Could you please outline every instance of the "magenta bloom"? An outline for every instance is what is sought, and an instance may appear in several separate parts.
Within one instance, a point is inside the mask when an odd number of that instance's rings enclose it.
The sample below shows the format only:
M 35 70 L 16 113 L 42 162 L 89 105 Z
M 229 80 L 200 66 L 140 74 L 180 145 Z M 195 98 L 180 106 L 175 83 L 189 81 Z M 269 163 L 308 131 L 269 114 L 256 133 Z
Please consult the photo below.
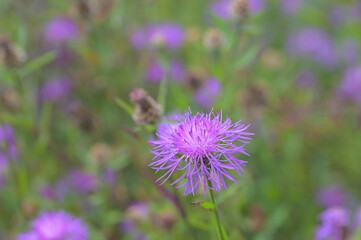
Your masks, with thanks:
M 59 44 L 67 42 L 74 39 L 78 37 L 79 33 L 78 27 L 77 26 L 71 19 L 64 17 L 57 17 L 53 19 L 48 23 L 47 23 L 44 29 L 44 35 L 46 40 L 50 43 L 55 44 Z
M 330 186 L 332 187 L 324 188 L 320 189 L 316 196 L 317 200 L 318 203 L 322 206 L 326 208 L 338 206 L 342 206 L 344 205 L 346 201 L 347 195 L 343 189 L 336 186 Z
M 361 102 L 361 66 L 357 66 L 353 67 L 350 67 L 346 70 L 344 74 L 341 82 L 337 90 L 340 97 L 344 99 L 353 101 L 357 102 Z
M 66 179 L 69 185 L 74 191 L 82 193 L 89 193 L 93 192 L 97 189 L 98 181 L 96 177 L 96 176 L 83 172 L 79 170 L 72 170 Z
M 136 49 L 140 49 L 157 46 L 163 46 L 171 50 L 179 49 L 183 44 L 185 36 L 185 31 L 181 26 L 174 23 L 162 23 L 164 24 L 153 25 L 143 28 L 133 32 L 131 40 L 133 45 Z
M 195 100 L 200 106 L 204 108 L 208 108 L 211 107 L 221 91 L 221 85 L 217 78 L 210 78 L 205 82 L 201 89 L 197 90 L 195 93 Z
M 201 113 L 197 113 L 194 117 L 190 111 L 185 116 L 185 120 L 177 125 L 170 124 L 169 128 L 162 128 L 157 133 L 158 139 L 151 141 L 153 148 L 151 152 L 155 155 L 154 160 L 150 165 L 157 172 L 161 170 L 166 170 L 165 174 L 156 181 L 163 180 L 162 184 L 169 179 L 172 174 L 176 171 L 184 172 L 182 176 L 175 180 L 171 185 L 175 184 L 185 179 L 185 183 L 177 187 L 185 187 L 184 191 L 184 195 L 193 194 L 198 194 L 199 185 L 203 184 L 205 193 L 207 188 L 220 192 L 222 185 L 227 191 L 225 177 L 235 182 L 237 182 L 228 172 L 228 170 L 234 170 L 240 175 L 240 171 L 244 172 L 243 167 L 248 162 L 240 159 L 232 155 L 239 153 L 249 156 L 245 150 L 245 146 L 253 133 L 245 131 L 250 125 L 241 124 L 241 121 L 232 124 L 230 119 L 228 118 L 223 122 L 221 113 L 216 114 L 212 113 L 207 114 Z M 211 182 L 212 186 L 207 186 L 207 179 Z
M 160 62 L 156 61 L 150 63 L 147 70 L 147 77 L 150 82 L 156 83 L 160 83 L 165 76 L 166 72 L 164 68 L 162 66 Z M 176 80 L 178 82 L 182 82 L 185 77 L 185 71 L 184 67 L 182 63 L 178 61 L 171 61 L 170 64 L 169 68 L 170 72 L 170 76 L 169 76 L 172 80 Z
M 31 229 L 29 232 L 17 235 L 17 240 L 88 240 L 88 232 L 86 227 L 83 222 L 79 219 L 74 218 L 73 216 L 63 211 L 50 211 L 41 213 L 39 217 L 32 222 Z
M 47 101 L 56 101 L 61 99 L 67 96 L 71 90 L 72 88 L 72 82 L 67 78 L 62 77 L 58 77 L 49 80 L 46 82 L 40 91 L 41 99 Z
M 337 57 L 335 48 L 331 37 L 327 33 L 320 29 L 314 28 L 307 28 L 291 34 L 288 40 L 287 47 L 290 55 L 296 57 L 311 59 L 327 68 L 330 68 L 336 65 L 337 61 Z
M 320 219 L 323 223 L 318 227 L 316 231 L 315 240 L 326 240 L 330 239 L 335 240 L 343 240 L 343 238 L 344 228 L 348 227 L 350 215 L 348 210 L 344 208 L 338 207 L 334 207 L 326 210 L 320 215 Z

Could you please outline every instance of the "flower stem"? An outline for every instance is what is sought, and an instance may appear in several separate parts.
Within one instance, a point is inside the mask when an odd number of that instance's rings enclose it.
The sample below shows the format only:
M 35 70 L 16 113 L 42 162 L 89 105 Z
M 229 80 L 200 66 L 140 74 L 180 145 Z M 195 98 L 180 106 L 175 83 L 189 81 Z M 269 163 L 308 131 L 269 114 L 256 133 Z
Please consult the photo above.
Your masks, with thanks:
M 214 207 L 214 214 L 216 221 L 218 233 L 221 240 L 225 240 L 224 236 L 225 232 L 223 235 L 222 227 L 219 216 L 218 212 L 217 207 L 214 196 L 212 189 L 209 189 L 211 201 L 213 203 Z M 207 181 L 209 187 L 212 187 L 212 185 L 209 179 Z

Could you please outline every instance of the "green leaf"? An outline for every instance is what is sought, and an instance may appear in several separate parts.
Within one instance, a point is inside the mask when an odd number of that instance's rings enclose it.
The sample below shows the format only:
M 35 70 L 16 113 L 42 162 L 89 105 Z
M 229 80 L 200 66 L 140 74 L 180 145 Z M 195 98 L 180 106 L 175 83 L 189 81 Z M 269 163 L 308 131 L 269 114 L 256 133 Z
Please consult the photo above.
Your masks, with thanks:
M 260 50 L 260 46 L 256 45 L 255 46 L 250 48 L 246 53 L 241 56 L 241 58 L 236 61 L 232 67 L 233 70 L 237 70 L 248 65 L 249 64 L 255 59 Z
M 352 238 L 350 239 L 353 240 L 360 240 L 361 238 L 361 227 L 359 227 L 355 232 Z
M 56 58 L 57 54 L 55 51 L 50 51 L 52 52 L 48 52 L 43 55 L 32 60 L 25 64 L 23 68 L 21 69 L 20 70 L 20 74 L 23 76 L 25 76 L 41 68 L 50 63 Z
M 213 210 L 215 209 L 215 205 L 213 203 L 209 202 L 193 202 L 190 204 L 200 206 L 204 208 L 205 209 L 209 210 Z

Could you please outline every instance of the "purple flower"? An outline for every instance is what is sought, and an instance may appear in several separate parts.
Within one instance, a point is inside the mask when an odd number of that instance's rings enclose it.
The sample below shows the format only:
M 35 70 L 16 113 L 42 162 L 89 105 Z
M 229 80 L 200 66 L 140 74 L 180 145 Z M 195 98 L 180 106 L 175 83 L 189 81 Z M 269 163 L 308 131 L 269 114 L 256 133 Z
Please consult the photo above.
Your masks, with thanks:
M 296 78 L 296 82 L 298 87 L 304 89 L 308 89 L 313 88 L 316 84 L 317 80 L 316 77 L 313 73 L 313 72 L 306 70 L 304 70 L 300 72 Z
M 343 189 L 336 186 L 330 186 L 332 187 L 323 188 L 318 191 L 316 198 L 317 202 L 322 206 L 326 208 L 337 206 L 342 206 L 345 204 L 347 196 L 344 190 Z
M 134 222 L 129 220 L 124 220 L 126 221 L 121 222 L 121 225 L 120 226 L 123 232 L 126 233 L 131 233 L 135 230 L 135 226 Z
M 337 91 L 339 96 L 344 99 L 358 102 L 361 101 L 361 66 L 356 66 L 354 67 L 350 67 L 346 69 L 345 73 L 344 73 L 340 84 L 338 87 Z
M 163 180 L 162 184 L 169 179 L 176 170 L 185 173 L 171 184 L 175 184 L 184 179 L 185 183 L 176 188 L 185 186 L 184 195 L 193 194 L 198 194 L 199 185 L 203 184 L 205 193 L 207 188 L 220 192 L 222 186 L 227 190 L 226 183 L 224 177 L 237 182 L 226 170 L 234 170 L 240 175 L 239 170 L 244 171 L 243 168 L 247 162 L 236 158 L 233 154 L 238 153 L 249 155 L 244 148 L 253 133 L 244 131 L 251 125 L 241 124 L 241 121 L 232 124 L 228 117 L 223 123 L 222 113 L 215 114 L 213 113 L 206 114 L 202 113 L 197 113 L 194 117 L 190 111 L 185 116 L 184 122 L 180 122 L 176 127 L 165 128 L 157 133 L 158 139 L 152 141 L 153 147 L 152 152 L 155 156 L 150 166 L 157 171 L 166 170 L 165 174 L 156 181 Z M 212 186 L 208 186 L 207 181 L 211 182 Z
M 44 35 L 46 40 L 50 43 L 55 44 L 59 44 L 67 42 L 74 39 L 78 37 L 79 33 L 78 27 L 76 25 L 71 19 L 64 17 L 56 17 L 46 24 L 46 25 L 44 29 Z
M 303 6 L 304 4 L 304 0 L 282 0 L 280 1 L 281 7 L 282 9 L 285 14 L 290 15 L 296 14 Z
M 56 101 L 61 99 L 67 96 L 71 90 L 72 88 L 72 83 L 68 78 L 62 77 L 57 77 L 49 80 L 45 83 L 40 91 L 41 99 L 44 101 Z
M 116 181 L 116 173 L 111 169 L 108 168 L 104 170 L 102 176 L 103 174 L 103 178 L 105 182 L 109 185 L 113 185 Z
M 326 210 L 320 215 L 320 219 L 323 223 L 316 229 L 315 240 L 325 240 L 329 239 L 338 240 L 342 240 L 343 238 L 344 228 L 348 227 L 350 215 L 349 217 L 349 212 L 347 209 L 339 207 L 334 207 Z
M 162 66 L 160 62 L 156 61 L 150 63 L 147 70 L 147 77 L 151 82 L 156 83 L 160 83 L 165 76 L 166 72 L 164 68 Z M 184 79 L 185 75 L 185 70 L 182 63 L 178 61 L 171 61 L 170 64 L 170 77 L 175 80 L 179 82 L 180 82 Z
M 231 10 L 231 5 L 233 0 L 217 0 L 213 2 L 212 2 L 210 6 L 211 11 L 214 15 L 218 17 L 226 20 L 230 20 L 232 19 Z M 265 0 L 249 0 L 249 9 L 251 14 L 256 15 L 258 14 L 265 9 L 266 5 L 266 4 Z
M 165 23 L 156 25 L 156 24 L 137 30 L 138 31 L 133 32 L 131 41 L 136 49 L 141 49 L 149 47 L 159 46 L 163 46 L 171 50 L 174 50 L 181 47 L 184 41 L 185 34 L 184 30 L 181 26 L 174 23 Z
M 206 108 L 211 107 L 221 91 L 221 85 L 217 78 L 210 78 L 205 82 L 201 89 L 197 90 L 195 93 L 195 100 L 201 107 Z
M 8 168 L 8 161 L 11 160 L 16 160 L 18 153 L 17 146 L 16 148 L 16 143 L 15 134 L 11 126 L 7 124 L 3 124 L 2 126 L 0 123 L 0 177 Z
M 82 221 L 82 220 L 75 218 L 71 215 L 63 211 L 50 211 L 41 213 L 37 219 L 33 221 L 30 231 L 26 233 L 17 235 L 17 240 L 88 240 L 88 233 L 87 228 Z
M 327 68 L 330 68 L 336 65 L 337 62 L 336 53 L 333 42 L 329 35 L 321 29 L 313 28 L 307 28 L 301 30 L 297 32 L 292 33 L 289 37 L 287 47 L 290 55 L 296 57 L 308 58 L 312 59 Z
M 348 12 L 347 14 L 347 9 L 343 6 L 335 6 L 333 7 L 332 7 L 329 13 L 329 20 L 331 24 L 332 25 L 334 26 L 342 23 L 345 22 Z
M 361 208 L 360 206 L 356 212 L 354 222 L 354 228 L 356 229 L 360 227 L 361 227 Z
M 77 192 L 84 193 L 89 193 L 94 192 L 97 188 L 97 178 L 91 174 L 85 173 L 79 170 L 72 170 L 69 174 L 67 178 L 67 181 L 70 187 Z

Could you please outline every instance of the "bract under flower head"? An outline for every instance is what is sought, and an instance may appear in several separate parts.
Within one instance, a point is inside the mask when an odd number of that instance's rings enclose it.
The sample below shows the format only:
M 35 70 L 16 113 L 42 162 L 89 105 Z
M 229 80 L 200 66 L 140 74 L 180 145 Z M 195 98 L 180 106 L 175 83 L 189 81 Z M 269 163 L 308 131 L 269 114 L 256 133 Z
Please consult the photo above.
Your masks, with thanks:
M 202 113 L 193 114 L 189 111 L 185 116 L 185 120 L 176 124 L 170 124 L 169 127 L 162 127 L 157 133 L 158 139 L 149 142 L 153 147 L 152 152 L 155 156 L 150 166 L 157 171 L 164 170 L 168 171 L 156 181 L 163 180 L 162 184 L 169 179 L 175 171 L 185 171 L 183 175 L 173 182 L 171 185 L 178 183 L 182 180 L 186 180 L 186 182 L 178 187 L 185 187 L 184 195 L 193 194 L 198 194 L 199 185 L 203 184 L 205 192 L 207 188 L 220 192 L 222 186 L 227 190 L 225 177 L 233 181 L 237 182 L 226 170 L 234 170 L 240 175 L 240 171 L 244 171 L 243 167 L 248 162 L 237 158 L 232 154 L 240 153 L 249 156 L 245 151 L 244 147 L 251 139 L 249 136 L 254 134 L 246 131 L 250 125 L 241 124 L 241 120 L 233 124 L 228 117 L 224 122 L 221 113 L 216 114 L 212 112 L 208 114 Z M 212 186 L 207 186 L 209 180 Z

